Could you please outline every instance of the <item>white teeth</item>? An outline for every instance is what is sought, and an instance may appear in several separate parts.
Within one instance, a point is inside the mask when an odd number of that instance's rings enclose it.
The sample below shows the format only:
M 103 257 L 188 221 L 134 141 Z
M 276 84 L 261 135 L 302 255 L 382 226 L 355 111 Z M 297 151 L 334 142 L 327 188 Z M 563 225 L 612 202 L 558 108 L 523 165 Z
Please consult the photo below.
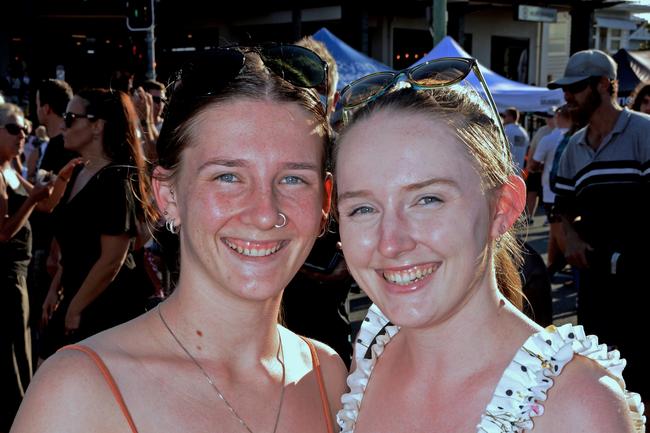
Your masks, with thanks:
M 238 246 L 227 240 L 225 240 L 226 245 L 232 249 L 237 251 L 238 253 L 246 256 L 257 257 L 261 257 L 268 256 L 275 253 L 280 249 L 280 245 L 278 243 L 273 247 L 269 249 L 259 249 L 253 248 L 251 249 Z
M 384 279 L 392 283 L 400 285 L 407 285 L 412 283 L 429 275 L 434 271 L 434 267 L 431 266 L 424 269 L 419 268 L 415 271 L 411 270 L 399 272 L 387 271 L 383 272 Z

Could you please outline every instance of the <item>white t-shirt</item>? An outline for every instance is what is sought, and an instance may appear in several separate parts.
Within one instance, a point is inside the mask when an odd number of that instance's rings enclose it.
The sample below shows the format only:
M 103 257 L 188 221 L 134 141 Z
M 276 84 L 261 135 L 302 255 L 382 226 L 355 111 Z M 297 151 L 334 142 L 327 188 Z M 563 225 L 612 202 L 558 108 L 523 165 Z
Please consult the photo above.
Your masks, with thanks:
M 561 141 L 568 129 L 564 128 L 555 128 L 551 133 L 543 137 L 540 141 L 533 156 L 533 160 L 543 164 L 542 182 L 543 192 L 543 202 L 552 204 L 554 202 L 555 196 L 550 187 L 550 173 L 553 163 L 556 150 Z
M 524 167 L 525 159 L 529 143 L 529 137 L 527 131 L 520 125 L 515 123 L 511 123 L 504 126 L 504 129 L 509 142 L 513 160 L 520 171 L 522 171 Z

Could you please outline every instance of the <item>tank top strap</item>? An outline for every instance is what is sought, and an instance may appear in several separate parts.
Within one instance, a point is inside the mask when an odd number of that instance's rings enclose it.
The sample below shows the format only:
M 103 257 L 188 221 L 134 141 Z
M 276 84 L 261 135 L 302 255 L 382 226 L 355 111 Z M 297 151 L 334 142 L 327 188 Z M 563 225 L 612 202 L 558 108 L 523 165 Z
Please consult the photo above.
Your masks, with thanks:
M 320 367 L 320 362 L 315 348 L 312 342 L 307 338 L 300 336 L 308 346 L 311 353 L 313 369 L 316 374 L 321 399 L 322 407 L 325 418 L 328 433 L 335 433 L 334 427 L 333 427 L 331 411 L 327 394 L 324 381 Z
M 94 350 L 84 345 L 69 345 L 60 349 L 60 351 L 69 350 L 74 350 L 82 352 L 89 356 L 95 364 L 102 374 L 114 397 L 132 432 L 137 433 L 137 429 L 121 393 L 114 379 L 106 365 Z

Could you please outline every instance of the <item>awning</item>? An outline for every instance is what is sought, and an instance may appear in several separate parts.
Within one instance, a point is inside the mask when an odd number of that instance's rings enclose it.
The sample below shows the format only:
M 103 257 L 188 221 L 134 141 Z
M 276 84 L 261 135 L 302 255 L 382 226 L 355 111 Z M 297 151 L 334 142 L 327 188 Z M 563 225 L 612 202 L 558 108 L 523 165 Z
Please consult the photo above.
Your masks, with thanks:
M 636 30 L 637 27 L 635 23 L 631 21 L 620 19 L 608 18 L 600 17 L 596 17 L 596 26 L 598 27 L 618 29 L 627 30 Z

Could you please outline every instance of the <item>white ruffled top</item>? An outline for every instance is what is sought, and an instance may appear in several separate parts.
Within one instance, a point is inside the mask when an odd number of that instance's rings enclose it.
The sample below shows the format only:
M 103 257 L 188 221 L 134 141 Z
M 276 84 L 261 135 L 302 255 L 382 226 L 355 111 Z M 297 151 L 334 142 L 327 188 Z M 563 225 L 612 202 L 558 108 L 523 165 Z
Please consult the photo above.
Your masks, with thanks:
M 599 344 L 597 336 L 586 336 L 582 327 L 567 324 L 558 328 L 551 326 L 529 337 L 513 358 L 497 385 L 491 401 L 485 410 L 477 427 L 477 433 L 519 433 L 533 428 L 533 417 L 542 415 L 548 390 L 554 385 L 553 378 L 559 375 L 566 364 L 578 353 L 599 363 L 624 387 L 622 372 L 626 364 L 617 351 L 608 352 L 606 344 Z M 399 331 L 399 327 L 392 324 L 377 306 L 373 304 L 363 322 L 355 344 L 356 369 L 349 375 L 347 381 L 350 391 L 342 396 L 343 407 L 336 416 L 342 433 L 353 433 L 366 387 L 378 358 L 382 355 L 385 347 Z M 645 422 L 643 402 L 638 394 L 624 391 L 637 433 L 645 433 Z

